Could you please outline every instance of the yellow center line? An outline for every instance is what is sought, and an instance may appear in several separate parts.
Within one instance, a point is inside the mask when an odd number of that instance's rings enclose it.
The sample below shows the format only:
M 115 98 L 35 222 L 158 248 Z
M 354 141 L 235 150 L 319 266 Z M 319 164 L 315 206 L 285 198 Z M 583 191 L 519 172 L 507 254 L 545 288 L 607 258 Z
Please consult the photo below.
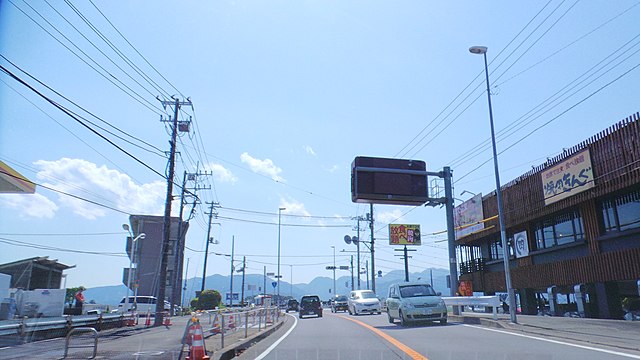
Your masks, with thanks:
M 418 352 L 407 346 L 391 336 L 372 326 L 357 320 L 344 316 L 338 316 L 351 321 L 359 325 L 368 329 L 381 337 L 386 340 L 409 356 L 412 360 L 430 360 Z

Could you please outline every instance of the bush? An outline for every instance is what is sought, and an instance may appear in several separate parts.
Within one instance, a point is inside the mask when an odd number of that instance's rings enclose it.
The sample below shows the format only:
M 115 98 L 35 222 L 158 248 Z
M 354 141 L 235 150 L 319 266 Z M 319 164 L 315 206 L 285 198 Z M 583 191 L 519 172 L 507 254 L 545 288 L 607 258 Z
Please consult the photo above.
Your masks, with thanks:
M 206 290 L 200 293 L 200 297 L 196 298 L 191 301 L 191 307 L 195 310 L 206 310 L 213 309 L 219 305 L 221 301 L 221 296 L 219 292 L 215 290 Z

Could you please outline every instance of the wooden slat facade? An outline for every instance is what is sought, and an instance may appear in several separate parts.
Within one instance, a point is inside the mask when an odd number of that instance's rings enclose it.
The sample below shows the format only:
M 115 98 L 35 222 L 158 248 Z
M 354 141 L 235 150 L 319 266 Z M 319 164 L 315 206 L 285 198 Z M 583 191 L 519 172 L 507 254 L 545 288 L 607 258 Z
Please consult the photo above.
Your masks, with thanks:
M 622 280 L 631 280 L 640 279 L 640 240 L 635 248 L 620 251 L 602 252 L 600 246 L 599 239 L 602 235 L 598 205 L 598 199 L 619 191 L 640 185 L 640 113 L 636 113 L 605 130 L 566 150 L 561 154 L 536 167 L 502 187 L 505 221 L 508 234 L 524 229 L 528 229 L 530 249 L 534 249 L 535 240 L 533 236 L 532 225 L 538 221 L 571 208 L 577 208 L 582 216 L 588 256 L 553 263 L 535 264 L 531 256 L 515 260 L 511 272 L 513 288 L 542 288 L 552 285 L 565 285 Z M 561 162 L 586 148 L 590 151 L 595 187 L 545 206 L 541 177 L 543 171 Z M 505 291 L 504 272 L 490 272 L 485 270 L 469 274 L 462 275 L 460 279 L 473 280 L 475 290 L 489 292 Z M 481 245 L 499 236 L 499 225 L 497 219 L 485 223 L 486 228 L 493 225 L 493 229 L 469 235 L 457 241 L 457 245 Z M 483 196 L 483 209 L 485 219 L 498 213 L 495 192 Z

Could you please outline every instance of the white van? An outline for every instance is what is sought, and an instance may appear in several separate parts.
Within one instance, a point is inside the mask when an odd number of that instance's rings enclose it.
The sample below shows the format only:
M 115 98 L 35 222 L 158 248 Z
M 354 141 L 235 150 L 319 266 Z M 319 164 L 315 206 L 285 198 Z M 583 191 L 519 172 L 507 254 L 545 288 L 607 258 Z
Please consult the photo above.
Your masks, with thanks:
M 139 315 L 143 315 L 148 312 L 152 315 L 154 315 L 156 310 L 157 298 L 153 296 L 142 296 L 129 296 L 128 304 L 126 304 L 126 296 L 122 299 L 118 306 L 118 313 L 124 313 L 131 312 L 135 308 Z M 165 300 L 164 303 L 164 311 L 170 311 L 170 303 Z
M 400 326 L 406 326 L 410 322 L 423 321 L 437 321 L 444 326 L 447 322 L 447 308 L 439 293 L 434 290 L 430 284 L 419 282 L 404 282 L 402 283 L 392 284 L 389 288 L 388 298 L 386 300 L 388 319 L 389 323 L 394 323 L 394 319 L 400 319 Z

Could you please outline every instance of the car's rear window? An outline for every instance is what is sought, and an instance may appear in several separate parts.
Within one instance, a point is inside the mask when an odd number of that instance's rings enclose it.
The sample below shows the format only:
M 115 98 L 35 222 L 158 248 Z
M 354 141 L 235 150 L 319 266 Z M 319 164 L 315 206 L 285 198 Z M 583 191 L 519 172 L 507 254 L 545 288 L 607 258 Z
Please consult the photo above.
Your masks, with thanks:
M 319 302 L 319 298 L 317 297 L 304 297 L 303 299 L 302 297 L 302 302 L 305 303 L 314 303 Z

